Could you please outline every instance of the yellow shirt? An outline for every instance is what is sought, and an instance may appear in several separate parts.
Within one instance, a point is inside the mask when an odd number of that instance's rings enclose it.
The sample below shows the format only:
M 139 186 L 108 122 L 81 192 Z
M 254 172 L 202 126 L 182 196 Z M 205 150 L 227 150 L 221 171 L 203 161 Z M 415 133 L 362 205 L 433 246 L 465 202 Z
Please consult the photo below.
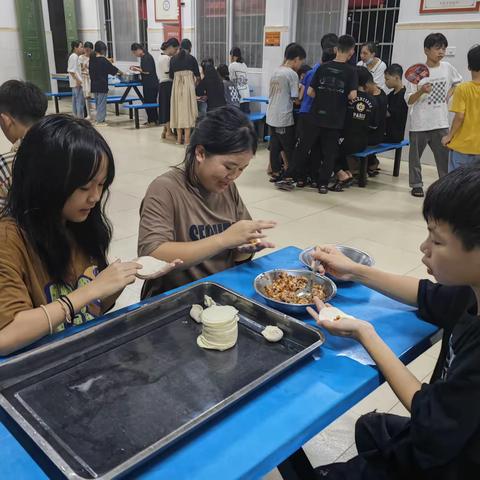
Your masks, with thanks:
M 454 93 L 453 99 L 451 104 L 450 111 L 457 113 L 464 113 L 464 120 L 462 125 L 448 145 L 449 148 L 458 152 L 466 154 L 480 154 L 480 83 L 470 81 L 458 85 Z

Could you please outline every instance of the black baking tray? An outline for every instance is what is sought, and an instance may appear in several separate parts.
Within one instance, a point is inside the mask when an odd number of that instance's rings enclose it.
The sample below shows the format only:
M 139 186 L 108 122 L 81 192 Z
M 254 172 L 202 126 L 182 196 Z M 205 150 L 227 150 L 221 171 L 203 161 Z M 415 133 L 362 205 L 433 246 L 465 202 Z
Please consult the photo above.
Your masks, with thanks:
M 49 344 L 0 364 L 0 406 L 49 458 L 68 479 L 111 479 L 122 475 L 169 445 L 312 352 L 324 342 L 321 332 L 284 314 L 264 306 L 213 283 L 205 282 L 145 305 L 134 311 L 125 313 L 102 324 L 55 343 Z M 235 306 L 239 311 L 239 335 L 236 347 L 223 352 L 200 349 L 195 342 L 202 328 L 189 317 L 190 305 L 203 302 L 204 295 L 209 295 L 219 304 Z M 278 325 L 284 332 L 284 338 L 279 343 L 268 343 L 259 332 L 267 325 Z

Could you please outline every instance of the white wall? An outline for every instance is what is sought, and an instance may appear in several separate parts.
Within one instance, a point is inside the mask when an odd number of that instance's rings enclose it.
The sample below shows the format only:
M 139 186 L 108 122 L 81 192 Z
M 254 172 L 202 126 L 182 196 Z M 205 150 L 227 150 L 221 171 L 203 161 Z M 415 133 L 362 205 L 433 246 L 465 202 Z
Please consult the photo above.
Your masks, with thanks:
M 10 79 L 24 79 L 24 72 L 19 34 L 17 24 L 15 5 L 15 0 L 2 0 L 2 14 L 0 17 L 0 49 L 2 52 L 2 68 L 0 68 L 0 84 Z
M 88 41 L 94 43 L 102 38 L 102 28 L 100 22 L 99 2 L 102 0 L 76 0 L 75 6 L 78 32 L 79 39 L 83 42 Z
M 49 75 L 56 72 L 54 52 L 53 39 L 50 25 L 48 5 L 48 0 L 42 0 L 42 10 L 44 23 L 45 33 L 46 46 L 47 50 L 48 63 Z M 58 88 L 57 81 L 50 78 L 51 92 L 57 92 Z

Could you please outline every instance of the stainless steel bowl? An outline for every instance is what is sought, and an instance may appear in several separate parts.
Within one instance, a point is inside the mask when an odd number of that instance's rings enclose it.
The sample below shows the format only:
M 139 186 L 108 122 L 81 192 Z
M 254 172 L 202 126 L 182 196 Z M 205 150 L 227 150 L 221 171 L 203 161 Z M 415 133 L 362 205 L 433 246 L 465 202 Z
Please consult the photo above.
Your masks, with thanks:
M 342 245 L 335 245 L 341 252 L 355 262 L 369 267 L 374 266 L 375 262 L 373 258 L 367 253 L 353 247 Z M 299 259 L 307 268 L 311 269 L 312 258 L 311 254 L 316 247 L 310 247 L 300 253 Z
M 328 301 L 336 295 L 337 289 L 335 284 L 331 279 L 311 271 L 303 270 L 289 270 L 275 269 L 259 274 L 254 281 L 254 287 L 257 293 L 266 300 L 267 304 L 273 308 L 288 314 L 304 314 L 308 306 L 314 306 L 314 304 L 294 304 L 273 300 L 264 293 L 264 288 L 272 283 L 280 273 L 286 273 L 295 276 L 302 276 L 308 279 L 312 278 L 312 283 L 321 285 L 325 288 L 326 297 L 323 301 Z

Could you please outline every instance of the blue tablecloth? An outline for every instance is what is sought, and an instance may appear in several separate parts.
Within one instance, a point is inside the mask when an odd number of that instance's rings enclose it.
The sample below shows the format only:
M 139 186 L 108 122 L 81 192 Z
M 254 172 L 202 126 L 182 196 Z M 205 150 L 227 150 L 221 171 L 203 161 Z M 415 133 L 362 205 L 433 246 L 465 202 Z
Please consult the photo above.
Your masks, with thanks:
M 358 361 L 367 360 L 361 349 L 351 342 L 328 336 L 325 344 L 317 353 L 266 385 L 206 424 L 200 429 L 134 472 L 133 478 L 174 480 L 189 479 L 241 479 L 259 478 L 280 463 L 313 436 L 378 386 L 381 382 L 378 372 L 373 368 Z M 358 285 L 340 284 L 338 294 L 332 303 L 354 314 L 371 321 L 388 344 L 404 359 L 420 348 L 435 331 L 433 327 L 419 320 L 411 309 Z M 247 296 L 261 300 L 254 293 L 252 282 L 255 276 L 262 271 L 280 267 L 296 268 L 301 266 L 298 260 L 299 249 L 290 247 L 207 278 Z M 2 478 L 28 479 L 49 478 L 4 426 L 0 424 L 0 461 Z M 136 306 L 132 306 L 108 316 L 117 315 Z

